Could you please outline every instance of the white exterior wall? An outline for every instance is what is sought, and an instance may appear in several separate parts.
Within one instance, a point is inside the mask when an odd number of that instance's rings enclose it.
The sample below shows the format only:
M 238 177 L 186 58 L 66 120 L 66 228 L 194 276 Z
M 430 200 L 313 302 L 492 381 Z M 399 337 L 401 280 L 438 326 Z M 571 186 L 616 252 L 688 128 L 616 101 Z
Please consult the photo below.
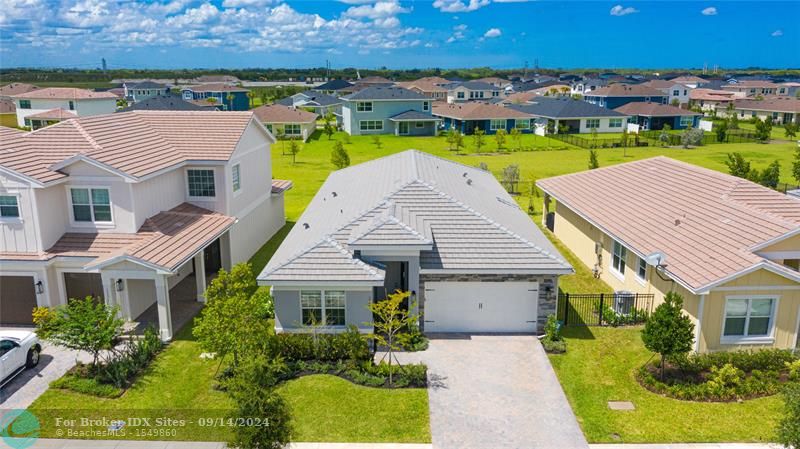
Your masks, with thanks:
M 18 126 L 25 126 L 25 117 L 36 114 L 59 108 L 66 110 L 70 110 L 69 105 L 70 100 L 74 102 L 75 108 L 72 112 L 79 116 L 86 116 L 106 114 L 112 113 L 116 111 L 116 99 L 111 98 L 107 99 L 81 100 L 57 99 L 30 99 L 31 109 L 24 109 L 20 108 L 20 99 L 15 99 L 16 110 Z
M 622 119 L 622 126 L 613 128 L 609 126 L 611 118 L 604 117 L 599 119 L 599 128 L 596 128 L 598 133 L 622 133 L 625 128 L 626 130 L 627 120 L 628 117 L 617 117 Z M 580 133 L 591 133 L 591 129 L 587 127 L 587 119 L 583 118 L 580 121 Z
M 16 196 L 19 209 L 19 217 L 0 217 L 0 252 L 37 252 L 42 247 L 36 227 L 35 212 L 35 197 L 32 189 L 28 183 L 21 179 L 0 174 L 0 195 L 7 195 Z
M 63 198 L 67 205 L 67 227 L 66 232 L 103 232 L 134 233 L 138 230 L 134 217 L 133 200 L 129 185 L 120 177 L 107 171 L 84 162 L 77 162 L 63 169 L 69 176 L 69 180 L 62 184 Z M 70 207 L 70 188 L 86 188 L 96 187 L 109 189 L 113 224 L 84 222 L 73 222 Z
M 129 185 L 133 195 L 133 199 L 135 219 L 137 229 L 143 224 L 146 219 L 159 213 L 173 208 L 184 202 L 186 198 L 187 181 L 185 171 L 181 169 L 176 169 L 139 183 Z
M 37 211 L 37 216 L 36 218 L 42 243 L 41 250 L 48 250 L 63 235 L 69 224 L 69 206 L 65 198 L 64 185 L 56 185 L 49 187 L 35 190 Z
M 472 101 L 486 101 L 502 96 L 502 92 L 498 92 L 497 97 L 492 97 L 492 90 L 476 91 L 471 90 L 461 86 L 447 92 L 447 102 L 450 103 Z M 478 91 L 479 92 L 483 92 L 483 98 L 476 97 L 470 98 L 470 92 L 476 92 L 472 95 L 479 95 Z M 458 92 L 464 92 L 464 98 L 458 98 Z

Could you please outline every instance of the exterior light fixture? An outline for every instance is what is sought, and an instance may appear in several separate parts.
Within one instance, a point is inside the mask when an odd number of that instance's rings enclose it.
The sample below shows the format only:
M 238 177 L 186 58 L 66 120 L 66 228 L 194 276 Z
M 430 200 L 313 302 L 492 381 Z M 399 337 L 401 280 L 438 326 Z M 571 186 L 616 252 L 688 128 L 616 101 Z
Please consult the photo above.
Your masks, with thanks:
M 40 280 L 33 285 L 35 285 L 36 293 L 39 294 L 43 294 L 44 292 L 44 285 L 42 281 Z
M 118 292 L 122 292 L 124 289 L 124 283 L 122 279 L 117 279 L 116 282 L 116 291 Z

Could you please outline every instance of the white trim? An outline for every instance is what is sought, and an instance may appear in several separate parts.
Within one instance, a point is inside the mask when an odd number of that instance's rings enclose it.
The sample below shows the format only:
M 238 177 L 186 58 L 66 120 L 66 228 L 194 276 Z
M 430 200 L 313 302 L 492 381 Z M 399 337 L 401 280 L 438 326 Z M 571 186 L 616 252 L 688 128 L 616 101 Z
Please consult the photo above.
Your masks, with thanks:
M 785 285 L 780 285 L 776 286 L 740 286 L 718 287 L 714 288 L 710 290 L 711 292 L 738 291 L 787 291 L 800 290 L 800 285 L 791 286 Z
M 758 244 L 750 248 L 751 251 L 756 252 L 762 249 L 784 240 L 797 235 L 800 235 L 800 226 L 798 228 Z
M 617 240 L 613 240 L 611 251 L 611 256 L 609 262 L 609 272 L 621 281 L 624 282 L 625 278 L 625 269 L 629 267 L 627 267 L 627 247 L 623 244 Z M 617 269 L 614 265 L 614 259 L 616 256 L 619 259 L 622 270 Z M 618 245 L 624 254 L 617 255 L 615 250 Z
M 641 286 L 646 286 L 647 282 L 648 266 L 646 260 L 642 258 L 635 254 L 636 260 L 636 266 L 634 272 L 634 278 Z M 639 277 L 639 271 L 643 262 L 644 264 L 644 270 L 645 272 L 644 277 Z
M 67 184 L 66 188 L 68 211 L 69 219 L 71 227 L 76 227 L 100 229 L 111 229 L 116 227 L 114 209 L 114 204 L 112 200 L 112 186 L 84 184 Z M 71 189 L 84 189 L 88 191 L 90 212 L 92 221 L 76 221 L 74 214 L 74 206 L 71 193 Z M 92 198 L 92 190 L 99 190 L 107 190 L 108 194 L 111 221 L 95 221 L 94 204 Z
M 473 274 L 500 275 L 507 274 L 530 275 L 555 275 L 553 276 L 574 274 L 574 269 L 540 269 L 536 270 L 528 269 L 514 269 L 510 268 L 508 269 L 420 269 L 420 274 Z
M 237 162 L 230 165 L 230 169 L 231 189 L 235 198 L 240 195 L 242 191 L 242 183 L 241 166 L 241 162 Z M 234 183 L 234 167 L 237 171 L 238 183 L 238 187 L 237 189 Z
M 772 344 L 775 340 L 776 318 L 777 312 L 779 308 L 780 299 L 780 295 L 726 295 L 723 310 L 722 323 L 720 333 L 720 344 L 726 345 L 729 344 Z M 763 335 L 751 336 L 747 335 L 741 336 L 725 336 L 725 324 L 727 316 L 727 307 L 730 299 L 745 299 L 749 300 L 756 299 L 772 299 L 769 321 L 769 330 L 767 335 Z M 747 312 L 745 322 L 744 331 L 747 333 L 750 316 L 750 302 L 748 302 Z
M 215 166 L 204 166 L 198 167 L 196 163 L 191 166 L 186 166 L 184 169 L 185 178 L 184 179 L 186 197 L 187 197 L 189 201 L 204 202 L 216 201 L 219 196 L 217 183 L 216 168 Z M 193 196 L 190 194 L 189 179 L 189 171 L 211 171 L 213 176 L 214 188 L 214 196 Z
M 326 329 L 336 330 L 345 329 L 347 326 L 347 289 L 302 289 L 298 291 L 298 304 L 300 308 L 300 326 L 307 326 L 303 321 L 303 310 L 306 309 L 312 310 L 317 308 L 315 307 L 303 307 L 302 300 L 302 296 L 303 292 L 319 292 L 320 300 L 321 322 L 325 323 L 322 327 Z M 344 310 L 344 324 L 338 325 L 327 325 L 327 313 L 328 309 L 327 305 L 326 296 L 326 292 L 339 292 L 343 293 L 344 299 L 344 303 L 343 307 L 331 307 L 331 309 Z
M 373 286 L 384 286 L 384 279 L 371 281 L 329 281 L 307 280 L 289 280 L 271 281 L 261 278 L 257 280 L 258 285 L 265 286 L 278 287 L 278 290 L 316 289 L 321 289 L 325 287 L 335 287 L 344 288 L 351 291 L 370 291 Z M 291 287 L 283 289 L 279 287 Z
M 792 346 L 793 350 L 797 350 L 798 349 L 798 345 L 797 344 L 800 339 L 800 306 L 798 306 L 797 317 L 797 323 L 795 327 L 796 331 L 795 334 L 795 338 Z
M 800 250 L 791 250 L 787 251 L 782 251 L 760 252 L 756 254 L 766 258 L 771 259 L 779 259 L 783 260 L 788 259 L 800 259 Z
M 10 197 L 14 197 L 16 201 L 17 215 L 16 217 L 10 216 L 6 217 L 0 216 L 0 224 L 19 224 L 24 222 L 21 204 L 21 193 L 17 191 L 16 192 L 6 191 L 4 192 L 0 192 L 0 197 L 6 196 Z M 28 193 L 32 196 L 34 195 L 34 191 L 28 189 Z M 6 205 L 3 207 L 12 207 L 7 205 Z
M 702 334 L 702 324 L 703 320 L 705 303 L 706 295 L 700 295 L 699 300 L 698 310 L 697 317 L 697 323 L 695 329 L 695 338 L 694 351 L 699 353 L 700 347 L 700 341 Z M 724 325 L 724 315 L 723 317 L 723 327 Z
M 117 175 L 122 178 L 129 181 L 135 182 L 139 181 L 134 177 L 129 175 L 124 172 L 106 164 L 100 162 L 84 154 L 80 153 L 56 163 L 47 168 L 52 171 L 58 171 L 77 162 L 83 162 L 110 173 Z

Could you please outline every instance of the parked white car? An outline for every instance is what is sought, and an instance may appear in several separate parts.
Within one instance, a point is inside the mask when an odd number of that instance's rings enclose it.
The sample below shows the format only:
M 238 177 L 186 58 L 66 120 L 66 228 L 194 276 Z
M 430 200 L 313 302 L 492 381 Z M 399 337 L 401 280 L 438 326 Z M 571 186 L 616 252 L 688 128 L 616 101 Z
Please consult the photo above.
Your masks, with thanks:
M 34 332 L 26 331 L 0 331 L 0 389 L 4 386 L 16 376 L 27 368 L 33 368 L 39 363 L 41 350 L 41 346 L 38 337 Z

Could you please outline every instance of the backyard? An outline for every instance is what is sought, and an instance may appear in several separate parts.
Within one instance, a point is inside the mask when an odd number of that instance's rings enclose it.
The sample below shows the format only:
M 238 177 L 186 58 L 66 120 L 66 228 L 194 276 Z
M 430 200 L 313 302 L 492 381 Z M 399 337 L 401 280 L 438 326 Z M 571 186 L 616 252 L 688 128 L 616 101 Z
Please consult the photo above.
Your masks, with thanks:
M 761 442 L 774 440 L 774 428 L 782 413 L 782 400 L 778 395 L 739 402 L 720 403 L 683 401 L 660 396 L 645 389 L 634 379 L 634 372 L 651 358 L 652 354 L 644 348 L 640 336 L 641 328 L 567 327 L 564 333 L 568 349 L 565 354 L 551 355 L 550 360 L 589 443 L 654 443 L 677 442 Z M 632 411 L 609 410 L 608 401 L 631 401 L 636 408 Z

